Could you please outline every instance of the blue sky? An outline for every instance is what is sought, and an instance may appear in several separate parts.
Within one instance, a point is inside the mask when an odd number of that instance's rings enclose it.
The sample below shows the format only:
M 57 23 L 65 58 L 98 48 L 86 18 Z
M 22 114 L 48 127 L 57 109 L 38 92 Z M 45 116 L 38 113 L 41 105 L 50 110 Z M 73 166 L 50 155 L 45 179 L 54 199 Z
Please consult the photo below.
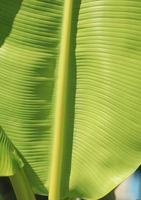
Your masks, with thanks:
M 141 200 L 141 173 L 139 170 L 137 171 L 125 181 L 115 190 L 116 200 Z

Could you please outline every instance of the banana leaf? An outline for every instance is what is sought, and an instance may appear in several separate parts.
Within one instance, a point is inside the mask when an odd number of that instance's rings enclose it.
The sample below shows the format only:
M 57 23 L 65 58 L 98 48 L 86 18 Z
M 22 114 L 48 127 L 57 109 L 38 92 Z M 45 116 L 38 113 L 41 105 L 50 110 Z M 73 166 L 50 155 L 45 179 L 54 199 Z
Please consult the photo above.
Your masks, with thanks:
M 50 200 L 80 197 L 89 200 L 95 200 L 104 196 L 136 170 L 141 162 L 141 0 L 121 0 L 117 1 L 111 0 L 30 0 L 0 0 L 0 124 L 1 128 L 0 143 L 0 176 L 11 176 L 24 165 L 24 170 L 35 193 L 39 194 L 50 195 Z M 13 160 L 13 151 L 15 156 Z

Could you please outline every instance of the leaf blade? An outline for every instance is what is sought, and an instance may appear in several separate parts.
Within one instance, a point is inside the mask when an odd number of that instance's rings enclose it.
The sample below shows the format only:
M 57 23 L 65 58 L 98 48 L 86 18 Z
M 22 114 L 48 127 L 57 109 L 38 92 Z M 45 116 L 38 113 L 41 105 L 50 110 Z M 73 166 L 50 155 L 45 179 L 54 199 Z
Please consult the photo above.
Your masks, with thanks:
M 140 164 L 140 142 L 141 110 L 140 98 L 141 82 L 140 78 L 141 72 L 140 68 L 141 62 L 140 58 L 141 54 L 140 26 L 141 15 L 139 6 L 141 2 L 135 1 L 98 1 L 82 0 L 79 14 L 77 40 L 76 54 L 77 66 L 77 84 L 76 93 L 75 116 L 75 122 L 72 159 L 72 165 L 70 187 L 72 196 L 77 196 L 88 199 L 99 199 L 115 187 L 131 174 Z

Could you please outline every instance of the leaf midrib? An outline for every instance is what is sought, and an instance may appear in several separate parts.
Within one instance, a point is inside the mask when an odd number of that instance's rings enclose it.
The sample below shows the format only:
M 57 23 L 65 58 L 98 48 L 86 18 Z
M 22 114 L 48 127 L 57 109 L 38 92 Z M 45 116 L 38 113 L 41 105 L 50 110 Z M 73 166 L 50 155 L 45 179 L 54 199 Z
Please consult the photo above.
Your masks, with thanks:
M 61 42 L 60 47 L 60 51 L 57 69 L 58 67 L 56 86 L 55 91 L 56 89 L 55 102 L 55 108 L 54 115 L 55 117 L 53 131 L 54 140 L 53 141 L 52 159 L 51 168 L 50 181 L 49 198 L 51 200 L 55 200 L 60 199 L 61 181 L 62 171 L 61 173 L 63 162 L 63 150 L 65 139 L 65 127 L 66 117 L 67 95 L 67 88 L 69 73 L 69 68 L 70 46 L 71 28 L 72 12 L 73 4 L 73 0 L 65 0 L 64 5 L 64 10 L 62 23 Z

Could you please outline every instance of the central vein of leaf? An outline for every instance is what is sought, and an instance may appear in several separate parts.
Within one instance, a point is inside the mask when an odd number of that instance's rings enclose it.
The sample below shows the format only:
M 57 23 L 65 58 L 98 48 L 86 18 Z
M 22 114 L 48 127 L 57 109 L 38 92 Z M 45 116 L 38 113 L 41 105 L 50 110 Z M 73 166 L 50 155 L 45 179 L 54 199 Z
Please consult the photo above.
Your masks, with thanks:
M 61 42 L 60 49 L 60 53 L 58 63 L 58 72 L 57 77 L 56 92 L 55 113 L 54 132 L 53 150 L 52 157 L 52 161 L 50 178 L 49 199 L 50 200 L 58 200 L 60 199 L 60 195 L 61 179 L 62 171 L 61 173 L 63 162 L 63 151 L 65 136 L 65 122 L 66 116 L 67 96 L 67 89 L 69 70 L 69 66 L 70 46 L 70 40 L 71 26 L 72 12 L 73 0 L 65 0 L 64 7 L 64 13 L 62 25 Z

